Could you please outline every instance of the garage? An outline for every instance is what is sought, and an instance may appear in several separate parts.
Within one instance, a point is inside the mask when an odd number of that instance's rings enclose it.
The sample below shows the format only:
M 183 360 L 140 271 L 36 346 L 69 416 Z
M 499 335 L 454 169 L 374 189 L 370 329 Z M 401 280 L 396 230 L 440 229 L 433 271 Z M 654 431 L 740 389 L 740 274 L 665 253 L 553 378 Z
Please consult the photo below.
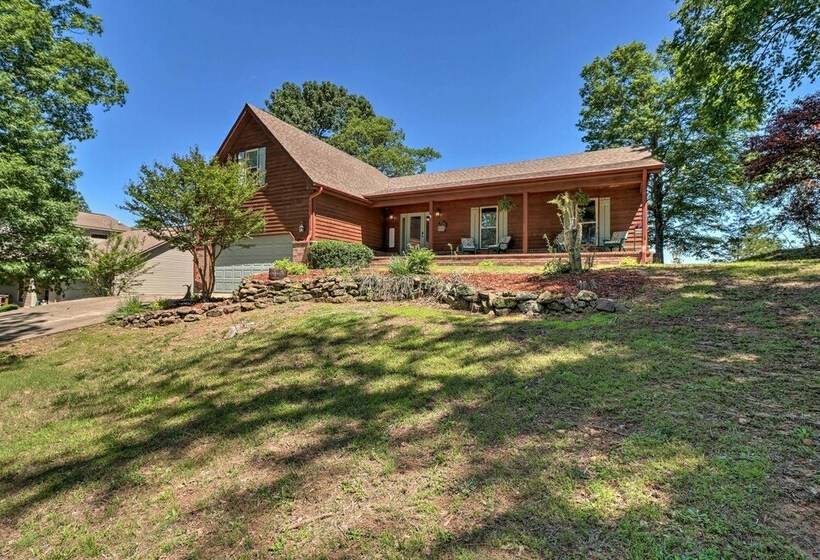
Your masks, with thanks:
M 217 260 L 215 267 L 215 293 L 230 293 L 237 287 L 243 277 L 266 271 L 270 268 L 272 261 L 284 258 L 292 259 L 293 243 L 293 237 L 289 234 L 269 236 L 261 236 L 243 240 L 224 250 Z
M 189 286 L 193 286 L 193 258 L 190 252 L 182 252 L 167 245 L 167 243 L 153 249 L 146 254 L 146 263 L 149 269 L 138 278 L 141 285 L 134 291 L 140 295 L 154 298 L 158 297 L 181 298 L 185 296 Z

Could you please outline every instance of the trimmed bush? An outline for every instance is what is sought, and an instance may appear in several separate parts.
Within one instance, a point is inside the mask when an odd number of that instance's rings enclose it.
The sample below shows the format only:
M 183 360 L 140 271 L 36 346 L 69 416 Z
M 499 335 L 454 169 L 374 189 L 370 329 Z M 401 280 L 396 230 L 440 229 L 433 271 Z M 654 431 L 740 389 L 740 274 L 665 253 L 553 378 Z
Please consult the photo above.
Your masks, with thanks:
M 0 312 L 12 311 L 18 309 L 18 306 L 14 304 L 3 304 L 5 305 L 0 305 Z
M 278 269 L 283 271 L 290 275 L 303 275 L 309 272 L 308 266 L 303 263 L 298 263 L 288 259 L 280 259 L 272 262 L 272 268 Z
M 311 244 L 308 248 L 307 255 L 310 268 L 318 269 L 352 267 L 367 267 L 374 257 L 373 251 L 364 244 L 332 240 L 322 240 Z

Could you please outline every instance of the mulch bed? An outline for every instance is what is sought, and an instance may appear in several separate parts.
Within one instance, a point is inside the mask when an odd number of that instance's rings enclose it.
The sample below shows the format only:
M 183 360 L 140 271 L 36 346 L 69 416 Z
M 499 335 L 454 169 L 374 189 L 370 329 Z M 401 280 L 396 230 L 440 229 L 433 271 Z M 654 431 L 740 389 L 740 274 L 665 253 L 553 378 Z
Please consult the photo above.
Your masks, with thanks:
M 599 296 L 617 299 L 627 299 L 638 293 L 647 281 L 646 275 L 639 270 L 594 270 L 580 275 L 564 274 L 545 277 L 538 274 L 526 273 L 502 273 L 490 272 L 462 273 L 458 274 L 465 282 L 480 290 L 497 291 L 529 291 L 537 293 L 545 291 L 560 292 L 566 295 L 575 295 L 579 289 L 579 283 L 586 282 L 584 288 L 592 290 Z M 446 278 L 448 274 L 437 275 Z

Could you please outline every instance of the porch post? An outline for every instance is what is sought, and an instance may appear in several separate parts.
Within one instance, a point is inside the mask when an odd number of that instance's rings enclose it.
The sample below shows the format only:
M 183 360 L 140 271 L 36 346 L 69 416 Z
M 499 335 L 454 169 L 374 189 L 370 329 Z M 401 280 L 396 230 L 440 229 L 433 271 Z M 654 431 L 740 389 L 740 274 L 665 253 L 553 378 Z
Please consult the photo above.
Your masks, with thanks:
M 528 254 L 528 193 L 526 190 L 523 194 L 523 229 L 522 250 L 524 254 Z
M 434 223 L 434 204 L 432 200 L 429 203 L 428 213 L 429 211 L 429 236 L 428 241 L 430 250 L 435 252 L 434 247 L 434 231 L 436 226 Z
M 648 173 L 645 168 L 642 175 L 641 192 L 641 212 L 642 216 L 641 223 L 642 228 L 641 249 L 641 264 L 646 264 L 648 259 L 648 198 L 647 193 L 648 177 Z

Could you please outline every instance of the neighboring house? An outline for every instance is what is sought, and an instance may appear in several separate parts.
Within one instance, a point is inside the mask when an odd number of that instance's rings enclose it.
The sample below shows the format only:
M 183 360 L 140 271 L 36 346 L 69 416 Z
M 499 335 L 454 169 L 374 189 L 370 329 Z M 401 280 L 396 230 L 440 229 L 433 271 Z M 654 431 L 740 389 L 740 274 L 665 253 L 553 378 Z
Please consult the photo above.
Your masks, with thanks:
M 225 251 L 215 263 L 216 292 L 230 292 L 244 275 L 268 269 L 272 260 L 285 257 L 302 260 L 309 242 L 328 239 L 362 242 L 381 254 L 400 253 L 412 245 L 426 246 L 444 255 L 463 238 L 472 238 L 480 251 L 511 235 L 511 252 L 523 254 L 545 253 L 544 234 L 553 239 L 562 230 L 554 206 L 547 203 L 560 192 L 582 190 L 592 198 L 584 214 L 583 235 L 586 246 L 597 249 L 616 232 L 627 233 L 619 259 L 630 255 L 645 263 L 650 254 L 647 243 L 647 175 L 660 171 L 662 163 L 652 158 L 647 149 L 619 148 L 504 164 L 394 178 L 387 177 L 374 168 L 254 106 L 246 105 L 217 152 L 220 159 L 240 158 L 262 173 L 264 184 L 248 206 L 264 213 L 264 232 Z M 497 207 L 502 196 L 513 201 L 509 211 Z
M 167 242 L 152 237 L 143 230 L 130 227 L 105 214 L 85 212 L 79 212 L 75 220 L 75 225 L 87 233 L 94 244 L 101 246 L 112 234 L 121 234 L 125 237 L 137 237 L 141 251 L 145 257 L 148 270 L 140 278 L 142 284 L 135 291 L 135 295 L 143 296 L 147 298 L 174 297 L 181 297 L 185 295 L 189 285 L 193 285 L 193 259 L 190 253 L 179 251 L 169 246 Z M 40 301 L 58 301 L 85 298 L 92 295 L 87 285 L 82 280 L 65 287 L 61 293 L 45 291 L 36 295 Z M 17 303 L 18 287 L 0 285 L 0 294 L 8 294 L 13 302 Z

